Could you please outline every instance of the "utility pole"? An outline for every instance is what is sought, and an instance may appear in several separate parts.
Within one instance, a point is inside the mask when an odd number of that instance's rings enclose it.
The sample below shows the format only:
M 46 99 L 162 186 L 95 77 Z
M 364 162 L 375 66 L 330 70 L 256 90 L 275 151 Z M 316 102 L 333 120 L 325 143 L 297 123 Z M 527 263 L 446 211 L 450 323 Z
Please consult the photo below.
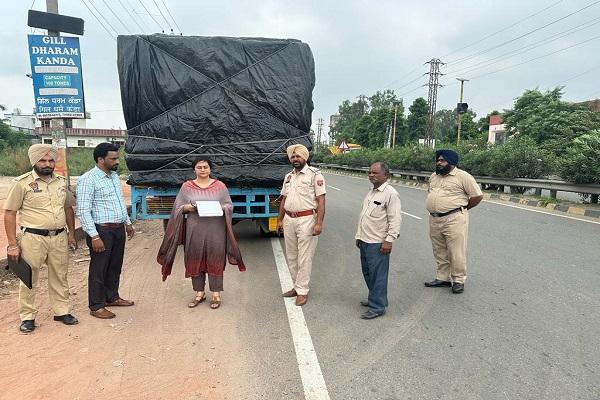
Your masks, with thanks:
M 357 97 L 359 99 L 359 103 L 361 107 L 361 115 L 364 115 L 365 113 L 366 96 L 361 94 L 361 95 Z
M 396 140 L 396 131 L 397 113 L 398 108 L 399 107 L 395 106 L 394 111 L 394 116 L 392 130 L 392 139 L 391 144 L 392 142 L 391 148 L 393 149 L 395 148 Z
M 317 133 L 316 148 L 317 146 L 317 150 L 321 144 L 322 130 L 322 128 L 324 124 L 324 119 L 319 117 L 317 126 L 318 128 Z
M 460 142 L 461 128 L 462 113 L 463 96 L 464 82 L 469 80 L 461 78 L 457 78 L 458 82 L 459 80 L 461 85 L 460 88 L 460 95 L 459 106 L 457 106 L 457 146 Z
M 70 185 L 70 178 L 68 170 L 67 155 L 67 150 L 66 123 L 67 119 L 61 118 L 52 118 L 50 121 L 50 127 L 51 131 L 52 143 L 58 150 L 58 159 L 56 161 L 55 171 L 60 174 L 65 176 L 67 179 L 67 184 Z M 48 13 L 59 14 L 58 7 L 58 0 L 46 0 L 46 10 Z M 48 30 L 46 35 L 55 37 L 61 34 L 57 31 Z
M 429 87 L 428 96 L 428 104 L 429 106 L 428 121 L 425 141 L 428 146 L 433 146 L 433 135 L 434 129 L 438 87 L 444 86 L 439 83 L 439 77 L 444 74 L 440 73 L 440 66 L 446 64 L 435 58 L 424 64 L 430 64 L 430 72 L 428 73 L 429 77 L 429 81 L 427 85 Z

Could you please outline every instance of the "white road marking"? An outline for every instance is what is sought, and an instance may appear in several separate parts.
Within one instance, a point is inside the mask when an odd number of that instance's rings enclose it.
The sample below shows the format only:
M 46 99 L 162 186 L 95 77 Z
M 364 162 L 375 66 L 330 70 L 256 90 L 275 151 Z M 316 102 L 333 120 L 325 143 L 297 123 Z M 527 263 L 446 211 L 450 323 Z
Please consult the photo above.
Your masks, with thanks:
M 331 185 L 327 185 L 327 187 L 328 187 L 335 190 L 340 191 L 342 190 L 336 187 Z
M 404 211 L 401 211 L 401 213 L 417 219 L 421 220 L 424 218 L 416 216 L 411 214 Z
M 510 204 L 506 204 L 498 202 L 491 200 L 484 200 L 485 202 L 502 206 L 520 209 L 526 211 L 534 212 L 539 213 L 545 214 L 557 217 L 569 219 L 595 224 L 600 224 L 600 222 L 592 221 L 580 218 L 564 215 L 554 213 L 546 211 L 532 209 L 518 206 Z
M 306 400 L 328 400 L 330 399 L 320 366 L 303 313 L 302 308 L 295 305 L 295 298 L 284 298 L 287 313 L 292 335 L 298 365 L 304 390 L 304 395 Z M 292 281 L 284 254 L 280 243 L 279 238 L 271 238 L 271 242 L 281 285 L 282 291 L 286 291 L 293 287 Z

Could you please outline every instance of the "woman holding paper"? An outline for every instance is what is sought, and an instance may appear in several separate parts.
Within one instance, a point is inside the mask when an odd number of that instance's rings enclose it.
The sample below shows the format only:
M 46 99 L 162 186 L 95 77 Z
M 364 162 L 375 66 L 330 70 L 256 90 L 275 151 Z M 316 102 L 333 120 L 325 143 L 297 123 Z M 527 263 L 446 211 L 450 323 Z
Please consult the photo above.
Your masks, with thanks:
M 212 292 L 210 306 L 213 310 L 219 308 L 221 301 L 220 293 L 223 289 L 223 272 L 227 261 L 233 265 L 237 265 L 240 271 L 246 271 L 232 227 L 233 206 L 227 187 L 221 181 L 211 178 L 212 163 L 208 159 L 200 157 L 193 162 L 192 166 L 196 175 L 196 179 L 184 182 L 176 198 L 168 225 L 157 258 L 158 263 L 162 265 L 163 282 L 170 275 L 177 248 L 180 243 L 184 245 L 185 276 L 192 278 L 192 285 L 196 295 L 188 307 L 195 307 L 206 299 L 205 288 L 206 277 L 208 274 L 209 288 Z

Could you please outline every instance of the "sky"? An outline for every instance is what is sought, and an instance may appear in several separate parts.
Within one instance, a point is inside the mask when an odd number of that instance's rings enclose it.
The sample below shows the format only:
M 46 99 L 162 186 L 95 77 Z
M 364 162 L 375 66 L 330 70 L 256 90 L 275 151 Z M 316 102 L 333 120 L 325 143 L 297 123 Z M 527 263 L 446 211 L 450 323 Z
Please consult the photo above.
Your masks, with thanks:
M 564 84 L 565 100 L 580 101 L 600 97 L 600 1 L 586 0 L 492 0 L 415 1 L 363 0 L 269 0 L 253 1 L 229 0 L 59 0 L 59 13 L 85 19 L 85 34 L 80 39 L 87 109 L 93 117 L 86 123 L 89 128 L 126 128 L 122 114 L 116 59 L 116 34 L 170 32 L 171 26 L 176 34 L 208 36 L 294 38 L 309 44 L 315 60 L 316 84 L 314 94 L 313 130 L 317 125 L 317 119 L 323 118 L 327 129 L 330 117 L 344 100 L 356 101 L 359 95 L 370 96 L 379 90 L 392 89 L 402 98 L 406 110 L 416 97 L 427 98 L 428 60 L 439 58 L 443 63 L 437 105 L 437 110 L 454 108 L 459 96 L 458 78 L 471 79 L 464 85 L 464 100 L 481 117 L 492 111 L 511 107 L 515 98 L 528 89 L 538 88 L 544 90 Z M 18 107 L 25 113 L 33 109 L 33 91 L 31 81 L 25 74 L 30 72 L 26 35 L 46 33 L 26 26 L 29 8 L 45 12 L 45 0 L 5 0 L 2 5 L 3 17 L 0 26 L 0 102 L 10 111 Z M 104 28 L 94 15 L 103 21 Z

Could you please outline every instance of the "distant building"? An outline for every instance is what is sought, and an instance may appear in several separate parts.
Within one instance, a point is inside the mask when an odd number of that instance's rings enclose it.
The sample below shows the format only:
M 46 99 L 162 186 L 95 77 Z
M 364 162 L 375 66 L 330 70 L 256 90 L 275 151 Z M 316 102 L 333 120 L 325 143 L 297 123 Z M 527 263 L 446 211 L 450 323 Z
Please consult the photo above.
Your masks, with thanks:
M 66 127 L 67 143 L 67 147 L 71 148 L 78 147 L 83 147 L 92 148 L 103 142 L 111 142 L 120 145 L 124 145 L 127 135 L 127 131 L 118 129 L 95 129 Z M 52 144 L 51 127 L 40 127 L 35 129 L 36 134 L 40 137 L 41 143 L 48 144 Z
M 502 144 L 506 142 L 507 135 L 506 130 L 506 126 L 503 122 L 501 115 L 491 115 L 489 119 L 488 143 L 493 144 Z
M 594 100 L 590 100 L 582 102 L 576 103 L 574 104 L 578 105 L 582 105 L 587 107 L 593 111 L 598 112 L 600 112 L 600 99 L 596 99 Z

